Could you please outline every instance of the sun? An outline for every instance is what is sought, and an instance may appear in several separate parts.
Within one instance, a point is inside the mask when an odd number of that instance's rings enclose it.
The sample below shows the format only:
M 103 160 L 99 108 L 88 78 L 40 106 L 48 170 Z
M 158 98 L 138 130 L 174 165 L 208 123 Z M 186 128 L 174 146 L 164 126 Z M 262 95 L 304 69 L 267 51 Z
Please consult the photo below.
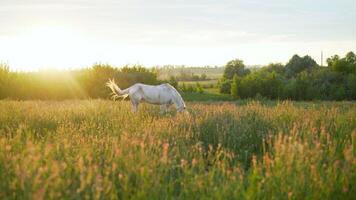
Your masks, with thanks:
M 50 56 L 57 53 L 61 53 L 65 52 L 70 44 L 76 43 L 76 36 L 72 30 L 66 29 L 62 27 L 49 26 L 47 27 L 41 27 L 33 29 L 28 32 L 23 34 L 23 39 L 25 44 L 32 48 L 34 52 L 40 52 L 44 56 Z
M 15 60 L 21 60 L 20 64 L 24 66 L 30 64 L 34 66 L 28 66 L 25 68 L 50 67 L 55 67 L 72 62 L 75 57 L 74 52 L 78 51 L 76 48 L 81 45 L 80 42 L 80 38 L 78 33 L 68 28 L 57 26 L 44 26 L 42 27 L 36 27 L 24 32 L 20 33 L 9 42 L 13 50 L 13 53 L 18 59 Z M 51 63 L 49 67 L 48 63 Z
M 48 27 L 40 27 L 32 29 L 27 32 L 24 33 L 24 35 L 27 39 L 31 39 L 43 45 L 46 45 L 48 41 L 49 42 L 54 43 L 52 42 L 59 43 L 65 42 L 72 38 L 72 31 L 68 29 L 62 28 L 64 27 L 46 26 Z

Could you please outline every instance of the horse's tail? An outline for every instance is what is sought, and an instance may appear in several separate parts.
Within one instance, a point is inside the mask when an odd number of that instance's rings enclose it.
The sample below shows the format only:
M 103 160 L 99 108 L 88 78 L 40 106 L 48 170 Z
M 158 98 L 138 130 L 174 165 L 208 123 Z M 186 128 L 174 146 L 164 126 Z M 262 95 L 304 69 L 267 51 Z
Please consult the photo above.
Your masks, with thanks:
M 119 87 L 115 82 L 114 79 L 109 79 L 109 80 L 106 84 L 106 86 L 110 88 L 112 92 L 112 98 L 114 99 L 118 98 L 122 98 L 125 99 L 128 95 L 128 89 L 123 90 L 122 91 Z

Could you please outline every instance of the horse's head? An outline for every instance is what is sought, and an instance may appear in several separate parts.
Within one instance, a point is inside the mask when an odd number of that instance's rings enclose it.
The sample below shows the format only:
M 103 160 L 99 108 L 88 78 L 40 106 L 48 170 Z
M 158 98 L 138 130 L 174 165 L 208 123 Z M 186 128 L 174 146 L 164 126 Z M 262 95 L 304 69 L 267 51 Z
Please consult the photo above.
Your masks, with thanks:
M 182 112 L 186 111 L 186 107 L 185 103 L 182 98 L 179 94 L 178 92 L 178 95 L 175 96 L 175 100 L 174 102 L 176 106 L 176 108 L 178 112 Z
M 186 110 L 186 106 L 184 104 L 184 102 L 182 106 L 178 106 L 177 109 L 178 112 L 188 112 Z

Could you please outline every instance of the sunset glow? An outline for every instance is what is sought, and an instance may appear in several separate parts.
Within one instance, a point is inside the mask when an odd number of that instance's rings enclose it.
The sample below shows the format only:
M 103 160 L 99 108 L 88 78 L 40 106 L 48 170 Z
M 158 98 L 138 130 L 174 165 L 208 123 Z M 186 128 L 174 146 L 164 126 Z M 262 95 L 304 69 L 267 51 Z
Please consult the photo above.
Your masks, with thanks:
M 149 1 L 68 1 L 46 1 L 42 0 L 34 1 L 5 0 L 0 2 L 0 62 L 4 62 L 10 65 L 11 69 L 29 71 L 44 68 L 77 68 L 89 66 L 96 62 L 108 63 L 117 66 L 128 64 L 142 64 L 148 66 L 171 64 L 176 65 L 192 65 L 197 66 L 212 65 L 224 65 L 229 59 L 240 58 L 248 65 L 262 65 L 271 62 L 286 62 L 293 54 L 310 55 L 319 62 L 320 58 L 320 51 L 324 51 L 324 58 L 336 54 L 344 55 L 347 51 L 356 50 L 355 4 L 349 0 L 326 2 L 319 0 L 311 2 L 306 0 L 298 1 L 286 1 L 276 0 L 271 2 L 257 1 L 233 1 L 225 0 L 218 3 L 211 1 L 172 1 L 168 2 L 159 0 Z

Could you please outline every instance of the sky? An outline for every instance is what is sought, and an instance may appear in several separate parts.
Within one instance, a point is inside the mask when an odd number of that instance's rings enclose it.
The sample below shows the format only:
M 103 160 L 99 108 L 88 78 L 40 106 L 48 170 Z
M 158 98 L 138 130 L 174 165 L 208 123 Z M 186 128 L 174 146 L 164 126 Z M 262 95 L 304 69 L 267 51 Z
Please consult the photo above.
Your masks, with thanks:
M 352 0 L 245 0 L 90 0 L 0 0 L 0 62 L 8 64 L 12 70 L 31 71 L 45 68 L 70 69 L 90 66 L 95 63 L 105 63 L 117 66 L 128 64 L 141 64 L 147 66 L 164 65 L 221 66 L 235 58 L 242 59 L 246 65 L 263 65 L 273 62 L 285 63 L 295 54 L 312 56 L 319 64 L 322 50 L 325 58 L 335 54 L 344 55 L 349 51 L 356 51 L 356 3 Z

